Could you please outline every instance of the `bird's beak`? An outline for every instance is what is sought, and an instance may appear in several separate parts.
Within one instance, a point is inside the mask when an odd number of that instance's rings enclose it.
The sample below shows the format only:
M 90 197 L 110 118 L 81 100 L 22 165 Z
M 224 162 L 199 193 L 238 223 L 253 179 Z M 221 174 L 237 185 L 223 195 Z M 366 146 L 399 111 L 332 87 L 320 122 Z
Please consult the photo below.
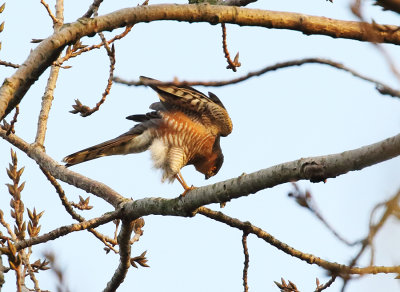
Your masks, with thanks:
M 211 176 L 207 174 L 205 176 L 206 181 L 207 180 L 211 177 Z

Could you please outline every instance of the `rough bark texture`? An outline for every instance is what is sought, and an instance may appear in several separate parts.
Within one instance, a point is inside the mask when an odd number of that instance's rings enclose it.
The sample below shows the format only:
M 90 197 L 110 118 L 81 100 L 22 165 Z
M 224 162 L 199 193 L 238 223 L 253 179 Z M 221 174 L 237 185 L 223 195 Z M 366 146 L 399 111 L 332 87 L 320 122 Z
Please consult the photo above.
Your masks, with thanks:
M 309 180 L 313 182 L 323 181 L 328 178 L 332 178 L 350 171 L 359 170 L 364 168 L 400 155 L 400 134 L 376 143 L 340 153 L 317 157 L 303 158 L 273 166 L 250 174 L 243 174 L 238 177 L 192 190 L 184 197 L 179 197 L 175 199 L 149 198 L 133 201 L 122 196 L 109 187 L 99 182 L 92 180 L 70 170 L 59 164 L 51 158 L 38 147 L 32 146 L 14 135 L 6 136 L 6 131 L 0 129 L 0 136 L 26 153 L 54 177 L 102 198 L 116 208 L 123 205 L 125 219 L 133 220 L 150 214 L 161 215 L 191 216 L 197 208 L 208 204 L 226 202 L 236 198 L 252 194 L 264 189 L 273 187 L 280 184 L 300 180 Z
M 31 86 L 40 76 L 56 59 L 59 54 L 67 45 L 75 42 L 84 36 L 92 36 L 98 32 L 107 31 L 141 22 L 148 22 L 160 20 L 172 20 L 192 22 L 207 22 L 211 24 L 224 23 L 230 23 L 245 26 L 258 26 L 267 28 L 288 29 L 300 31 L 307 35 L 316 34 L 325 35 L 337 38 L 344 38 L 357 40 L 400 44 L 400 31 L 397 26 L 381 25 L 362 23 L 354 21 L 344 21 L 295 13 L 270 11 L 227 6 L 221 6 L 205 4 L 193 5 L 162 4 L 162 5 L 141 6 L 119 10 L 112 13 L 94 18 L 81 18 L 76 22 L 64 25 L 61 30 L 41 42 L 36 49 L 32 51 L 28 58 L 11 77 L 6 79 L 0 89 L 0 120 L 4 118 L 22 99 Z

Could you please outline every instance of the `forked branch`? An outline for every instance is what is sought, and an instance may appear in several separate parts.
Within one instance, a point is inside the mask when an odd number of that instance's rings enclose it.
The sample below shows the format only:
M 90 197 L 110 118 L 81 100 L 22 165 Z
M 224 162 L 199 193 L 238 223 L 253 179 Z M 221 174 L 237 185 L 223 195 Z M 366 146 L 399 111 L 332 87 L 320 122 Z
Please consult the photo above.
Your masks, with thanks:
M 387 267 L 381 266 L 371 266 L 363 268 L 347 266 L 327 261 L 315 256 L 311 254 L 304 253 L 280 241 L 265 231 L 253 225 L 249 222 L 244 222 L 232 217 L 226 215 L 221 212 L 214 211 L 205 207 L 200 207 L 196 212 L 212 219 L 226 224 L 230 226 L 241 230 L 250 234 L 253 234 L 289 255 L 293 256 L 310 264 L 315 264 L 329 271 L 334 275 L 338 275 L 344 277 L 351 274 L 358 274 L 393 273 L 400 273 L 400 266 Z

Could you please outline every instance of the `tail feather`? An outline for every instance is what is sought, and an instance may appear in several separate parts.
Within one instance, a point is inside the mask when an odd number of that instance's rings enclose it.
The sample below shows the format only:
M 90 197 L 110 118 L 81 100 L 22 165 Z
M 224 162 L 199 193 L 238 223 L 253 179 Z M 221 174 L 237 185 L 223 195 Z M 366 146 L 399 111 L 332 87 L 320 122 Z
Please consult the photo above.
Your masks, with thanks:
M 138 135 L 123 135 L 116 138 L 102 143 L 82 150 L 75 153 L 69 155 L 65 157 L 62 161 L 66 163 L 65 167 L 67 167 L 84 162 L 95 159 L 100 157 L 112 155 L 125 154 L 137 152 L 141 152 L 147 149 L 148 146 L 144 145 L 141 145 L 140 141 L 134 141 Z

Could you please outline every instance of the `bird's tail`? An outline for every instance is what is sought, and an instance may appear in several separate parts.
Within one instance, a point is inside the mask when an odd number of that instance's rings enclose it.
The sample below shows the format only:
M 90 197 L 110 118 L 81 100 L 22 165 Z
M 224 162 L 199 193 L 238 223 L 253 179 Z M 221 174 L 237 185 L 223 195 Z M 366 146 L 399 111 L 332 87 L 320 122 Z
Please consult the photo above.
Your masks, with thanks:
M 142 139 L 134 139 L 143 135 L 123 135 L 113 139 L 94 146 L 90 147 L 69 155 L 62 160 L 67 164 L 65 166 L 67 167 L 104 156 L 123 154 L 142 152 L 148 148 L 148 145 L 144 145 L 138 141 L 134 141 Z

